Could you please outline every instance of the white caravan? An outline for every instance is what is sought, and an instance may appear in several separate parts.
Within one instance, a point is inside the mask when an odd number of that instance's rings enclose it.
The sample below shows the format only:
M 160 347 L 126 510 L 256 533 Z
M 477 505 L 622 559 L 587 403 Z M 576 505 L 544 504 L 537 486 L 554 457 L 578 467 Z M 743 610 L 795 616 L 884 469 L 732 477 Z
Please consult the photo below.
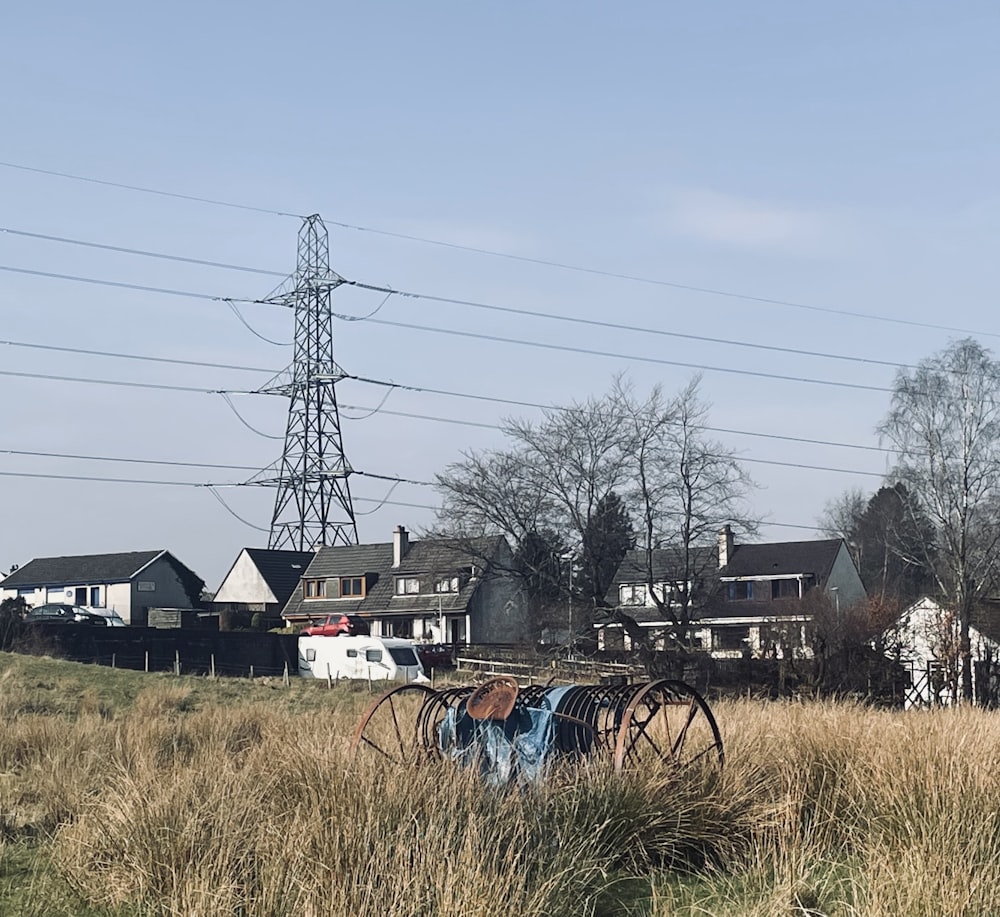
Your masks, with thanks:
M 303 635 L 298 638 L 298 674 L 305 677 L 337 679 L 389 680 L 406 682 L 427 681 L 413 643 L 405 639 L 352 635 L 322 636 Z

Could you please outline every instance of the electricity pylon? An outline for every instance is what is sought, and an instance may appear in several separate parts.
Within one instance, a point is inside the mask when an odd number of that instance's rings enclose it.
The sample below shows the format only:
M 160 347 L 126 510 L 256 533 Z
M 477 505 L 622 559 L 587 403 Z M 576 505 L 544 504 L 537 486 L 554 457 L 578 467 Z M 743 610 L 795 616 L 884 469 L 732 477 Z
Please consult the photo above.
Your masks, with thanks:
M 330 269 L 328 233 L 319 215 L 306 217 L 298 235 L 297 271 L 263 301 L 293 308 L 295 317 L 294 363 L 259 391 L 290 398 L 283 454 L 280 460 L 247 482 L 278 487 L 270 527 L 269 548 L 308 551 L 322 546 L 358 544 L 356 521 L 349 488 L 349 476 L 353 471 L 344 454 L 335 386 L 346 375 L 333 359 L 331 292 L 345 280 Z

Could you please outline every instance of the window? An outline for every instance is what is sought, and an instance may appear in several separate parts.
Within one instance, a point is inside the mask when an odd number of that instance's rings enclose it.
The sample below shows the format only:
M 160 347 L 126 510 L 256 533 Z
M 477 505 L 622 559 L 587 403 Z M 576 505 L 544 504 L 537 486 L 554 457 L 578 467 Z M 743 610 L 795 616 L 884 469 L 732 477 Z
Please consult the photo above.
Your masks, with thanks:
M 620 586 L 620 591 L 619 604 L 627 606 L 641 606 L 647 604 L 647 588 L 645 584 L 627 584 Z
M 457 593 L 459 590 L 459 580 L 458 576 L 454 576 L 436 580 L 434 589 L 436 593 Z
M 749 581 L 741 581 L 737 582 L 732 582 L 728 583 L 728 599 L 731 601 L 752 600 L 754 596 L 753 593 L 753 582 Z
M 96 608 L 102 607 L 101 596 L 101 591 L 99 586 L 92 586 L 90 589 L 90 606 Z
M 346 652 L 347 658 L 356 658 L 358 654 L 356 649 L 352 648 L 348 648 Z
M 381 663 L 382 659 L 382 653 L 381 649 L 367 649 L 365 652 L 366 661 L 370 663 Z
M 340 593 L 342 597 L 363 597 L 365 594 L 365 581 L 363 577 L 342 577 L 340 580 Z
M 749 627 L 720 627 L 712 629 L 712 649 L 717 650 L 742 650 L 747 647 L 749 638 Z
M 419 578 L 415 577 L 397 577 L 395 583 L 395 591 L 396 595 L 402 595 L 419 594 L 420 590 Z
M 306 660 L 309 662 L 314 662 L 316 658 L 316 650 L 313 648 L 306 648 Z
M 389 652 L 391 657 L 397 666 L 414 667 L 418 665 L 418 659 L 413 649 L 406 647 L 389 647 Z
M 799 598 L 799 591 L 798 580 L 794 579 L 771 580 L 771 599 L 790 598 Z
M 321 599 L 326 597 L 326 583 L 325 579 L 308 579 L 303 581 L 304 598 L 309 599 Z

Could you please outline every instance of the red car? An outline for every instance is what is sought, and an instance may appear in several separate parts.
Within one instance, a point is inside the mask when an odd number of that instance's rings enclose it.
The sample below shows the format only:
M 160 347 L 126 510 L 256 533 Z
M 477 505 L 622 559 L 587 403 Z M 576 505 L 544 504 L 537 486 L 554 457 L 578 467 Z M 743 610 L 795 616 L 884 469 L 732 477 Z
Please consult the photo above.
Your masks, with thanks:
M 327 616 L 321 620 L 315 621 L 303 630 L 302 634 L 315 636 L 360 635 L 370 636 L 370 630 L 366 621 L 357 615 L 333 614 Z

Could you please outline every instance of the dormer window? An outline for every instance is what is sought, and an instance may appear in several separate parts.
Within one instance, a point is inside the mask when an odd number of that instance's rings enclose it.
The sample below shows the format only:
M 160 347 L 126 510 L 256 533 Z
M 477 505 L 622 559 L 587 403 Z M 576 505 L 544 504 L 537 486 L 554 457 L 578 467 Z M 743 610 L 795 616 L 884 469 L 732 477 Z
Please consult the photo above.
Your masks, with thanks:
M 353 597 L 357 598 L 364 597 L 365 593 L 365 577 L 340 577 L 340 591 L 341 597 Z
M 727 590 L 728 599 L 731 601 L 753 600 L 754 594 L 753 582 L 749 581 L 736 581 L 728 583 Z
M 418 577 L 397 577 L 395 581 L 395 595 L 412 595 L 419 594 L 420 590 L 420 582 Z
M 439 578 L 435 582 L 434 588 L 436 593 L 457 593 L 459 590 L 459 576 Z
M 303 595 L 305 599 L 322 599 L 326 598 L 326 579 L 305 579 L 303 582 Z

